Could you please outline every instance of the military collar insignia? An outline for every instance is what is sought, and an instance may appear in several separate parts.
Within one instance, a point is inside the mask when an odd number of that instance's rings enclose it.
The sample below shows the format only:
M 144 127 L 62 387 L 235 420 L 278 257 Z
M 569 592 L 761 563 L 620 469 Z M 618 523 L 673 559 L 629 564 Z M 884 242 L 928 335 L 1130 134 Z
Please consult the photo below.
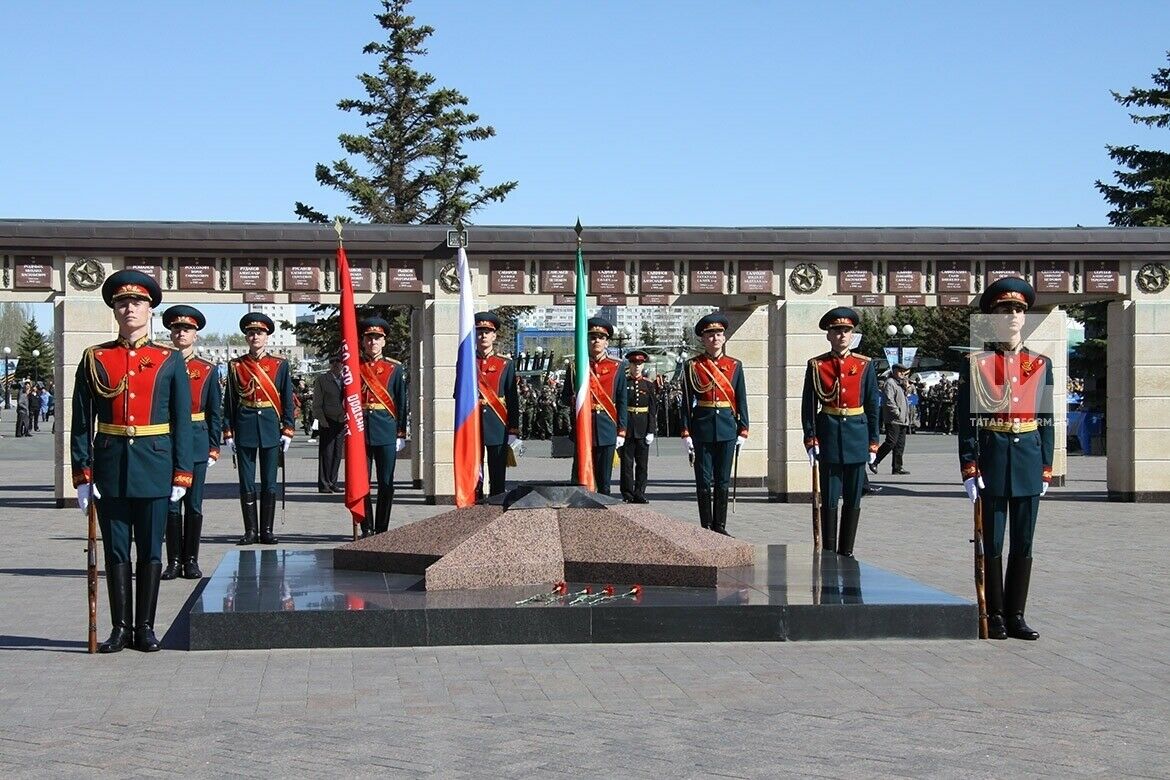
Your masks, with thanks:
M 150 336 L 145 336 L 140 338 L 133 342 L 121 336 L 116 339 L 116 344 L 119 346 L 126 347 L 132 349 L 137 349 L 149 343 L 150 341 Z

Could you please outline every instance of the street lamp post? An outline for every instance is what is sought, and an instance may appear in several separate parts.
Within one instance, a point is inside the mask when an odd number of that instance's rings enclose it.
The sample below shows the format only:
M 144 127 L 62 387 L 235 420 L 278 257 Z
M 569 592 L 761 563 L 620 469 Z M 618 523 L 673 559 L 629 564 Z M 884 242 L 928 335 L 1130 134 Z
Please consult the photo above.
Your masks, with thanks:
M 5 367 L 4 396 L 4 406 L 6 410 L 10 408 L 10 396 L 9 373 L 9 357 L 11 353 L 11 347 L 3 347 Z
M 39 366 L 38 359 L 41 353 L 40 353 L 39 349 L 32 350 L 34 378 L 33 379 L 34 386 L 38 383 L 39 377 Z
M 895 325 L 891 324 L 886 327 L 886 332 L 889 337 L 897 341 L 897 362 L 904 365 L 903 360 L 903 344 L 905 340 L 910 338 L 914 332 L 914 327 L 909 324 L 903 325 L 899 333 L 899 328 Z

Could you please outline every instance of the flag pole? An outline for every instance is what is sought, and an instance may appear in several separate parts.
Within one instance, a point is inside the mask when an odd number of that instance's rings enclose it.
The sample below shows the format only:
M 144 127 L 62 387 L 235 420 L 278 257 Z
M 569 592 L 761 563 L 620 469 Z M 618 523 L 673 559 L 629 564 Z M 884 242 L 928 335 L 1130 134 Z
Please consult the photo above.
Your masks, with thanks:
M 577 238 L 575 285 L 575 354 L 574 358 L 575 390 L 575 424 L 576 482 L 590 491 L 597 490 L 593 465 L 593 421 L 590 382 L 591 372 L 588 349 L 586 291 L 582 241 L 583 229 L 579 217 L 574 228 Z
M 359 527 L 365 518 L 365 503 L 370 491 L 369 474 L 366 451 L 365 420 L 361 399 L 361 370 L 354 297 L 348 261 L 343 244 L 341 219 L 335 218 L 333 227 L 337 235 L 337 267 L 340 308 L 343 406 L 345 410 L 347 431 L 345 446 L 345 504 L 350 512 L 353 539 L 357 540 Z

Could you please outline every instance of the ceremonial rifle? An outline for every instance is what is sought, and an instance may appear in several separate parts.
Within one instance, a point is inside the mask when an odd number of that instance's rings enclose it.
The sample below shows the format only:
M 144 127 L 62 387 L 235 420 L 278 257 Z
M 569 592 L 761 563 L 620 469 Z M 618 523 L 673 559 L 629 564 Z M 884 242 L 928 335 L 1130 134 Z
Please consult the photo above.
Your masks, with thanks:
M 822 499 L 819 482 L 819 462 L 814 460 L 811 471 L 812 473 L 812 524 L 813 530 L 814 552 L 820 551 L 822 547 Z
M 87 432 L 88 442 L 88 463 L 90 471 L 90 493 L 87 511 L 88 526 L 86 556 L 87 560 L 88 620 L 88 651 L 91 655 L 97 652 L 97 610 L 98 588 L 97 555 L 96 549 L 97 539 L 97 526 L 96 501 L 94 495 L 93 435 L 91 431 Z M 89 413 L 88 424 L 93 425 L 92 396 L 88 404 Z
M 977 601 L 980 639 L 988 639 L 988 618 L 985 588 L 986 571 L 985 566 L 985 554 L 983 537 L 982 496 L 977 494 L 974 504 L 974 537 L 972 541 L 974 545 L 974 575 Z

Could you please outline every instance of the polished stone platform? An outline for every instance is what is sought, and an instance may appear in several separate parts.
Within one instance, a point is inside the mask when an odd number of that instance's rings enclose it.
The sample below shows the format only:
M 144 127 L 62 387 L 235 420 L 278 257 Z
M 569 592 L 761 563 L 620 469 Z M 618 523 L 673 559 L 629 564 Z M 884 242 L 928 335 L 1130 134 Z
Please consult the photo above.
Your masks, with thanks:
M 516 606 L 515 601 L 550 590 L 553 585 L 425 592 L 422 576 L 333 569 L 330 551 L 232 550 L 226 554 L 189 611 L 189 646 L 191 650 L 496 644 L 760 641 L 911 638 L 972 639 L 977 637 L 976 604 L 865 563 L 823 552 L 814 557 L 811 547 L 773 545 L 755 548 L 756 565 L 723 570 L 715 588 L 647 586 L 640 601 L 622 600 L 591 607 L 550 603 Z M 597 591 L 604 583 L 569 583 L 571 592 L 590 584 Z

